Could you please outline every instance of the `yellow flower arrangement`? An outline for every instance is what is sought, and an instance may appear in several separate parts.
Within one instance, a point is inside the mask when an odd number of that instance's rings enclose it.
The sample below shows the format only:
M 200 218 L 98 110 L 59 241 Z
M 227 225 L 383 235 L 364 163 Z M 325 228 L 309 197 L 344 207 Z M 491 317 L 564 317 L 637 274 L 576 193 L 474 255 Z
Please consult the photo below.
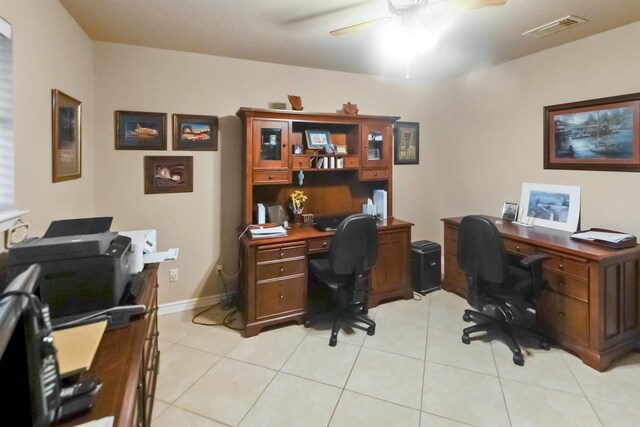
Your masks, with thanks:
M 302 213 L 307 197 L 302 190 L 296 190 L 290 195 L 291 203 L 291 207 L 294 212 L 298 214 Z

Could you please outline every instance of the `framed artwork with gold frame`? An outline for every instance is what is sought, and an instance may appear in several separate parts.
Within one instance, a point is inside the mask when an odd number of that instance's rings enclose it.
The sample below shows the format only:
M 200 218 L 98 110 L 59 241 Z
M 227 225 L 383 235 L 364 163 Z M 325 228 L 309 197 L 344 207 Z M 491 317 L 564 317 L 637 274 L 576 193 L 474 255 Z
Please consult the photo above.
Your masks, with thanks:
M 52 91 L 52 182 L 59 182 L 81 178 L 81 140 L 82 110 L 80 101 L 54 88 Z

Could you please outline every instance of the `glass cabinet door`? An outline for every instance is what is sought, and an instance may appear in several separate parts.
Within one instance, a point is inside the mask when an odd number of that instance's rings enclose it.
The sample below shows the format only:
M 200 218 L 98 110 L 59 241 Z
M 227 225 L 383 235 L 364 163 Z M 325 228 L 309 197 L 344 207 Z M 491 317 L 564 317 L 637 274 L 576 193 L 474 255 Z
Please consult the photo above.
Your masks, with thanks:
M 277 169 L 288 168 L 288 123 L 275 121 L 258 120 L 253 123 L 253 168 L 262 168 Z
M 389 148 L 391 143 L 390 132 L 388 126 L 368 126 L 366 124 L 363 128 L 362 143 L 363 141 L 361 157 L 363 166 L 368 167 L 375 167 L 386 166 L 390 163 L 388 157 L 390 152 Z

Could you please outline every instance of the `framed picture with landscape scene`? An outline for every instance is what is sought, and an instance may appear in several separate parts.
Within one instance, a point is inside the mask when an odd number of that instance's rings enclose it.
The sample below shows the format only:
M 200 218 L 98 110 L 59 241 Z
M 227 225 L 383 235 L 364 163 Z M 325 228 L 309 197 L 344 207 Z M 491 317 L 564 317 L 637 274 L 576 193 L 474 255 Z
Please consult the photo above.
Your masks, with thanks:
M 173 150 L 217 151 L 218 147 L 217 133 L 218 129 L 218 118 L 215 116 L 173 114 Z
M 115 148 L 118 150 L 167 150 L 166 131 L 166 113 L 143 112 L 121 111 L 115 111 Z
M 56 89 L 52 90 L 52 182 L 57 182 L 81 178 L 81 123 L 82 119 L 81 108 L 81 102 L 71 97 Z
M 570 169 L 616 171 L 640 171 L 640 93 L 625 95 L 544 107 L 544 169 Z

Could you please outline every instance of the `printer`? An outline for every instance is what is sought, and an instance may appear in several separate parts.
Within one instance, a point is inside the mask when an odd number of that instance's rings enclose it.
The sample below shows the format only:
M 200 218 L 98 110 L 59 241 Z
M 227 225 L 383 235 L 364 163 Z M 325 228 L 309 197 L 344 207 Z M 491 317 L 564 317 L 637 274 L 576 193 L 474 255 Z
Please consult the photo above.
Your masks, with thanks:
M 14 278 L 33 264 L 40 264 L 41 273 L 37 281 L 37 291 L 42 302 L 49 305 L 51 319 L 66 318 L 87 313 L 111 308 L 119 305 L 131 280 L 130 263 L 132 250 L 131 238 L 109 231 L 111 217 L 105 230 L 104 220 L 97 228 L 94 222 L 91 227 L 86 227 L 88 219 L 63 221 L 85 221 L 79 224 L 67 223 L 56 231 L 53 222 L 44 237 L 28 239 L 9 249 L 7 261 L 7 272 L 8 280 Z

